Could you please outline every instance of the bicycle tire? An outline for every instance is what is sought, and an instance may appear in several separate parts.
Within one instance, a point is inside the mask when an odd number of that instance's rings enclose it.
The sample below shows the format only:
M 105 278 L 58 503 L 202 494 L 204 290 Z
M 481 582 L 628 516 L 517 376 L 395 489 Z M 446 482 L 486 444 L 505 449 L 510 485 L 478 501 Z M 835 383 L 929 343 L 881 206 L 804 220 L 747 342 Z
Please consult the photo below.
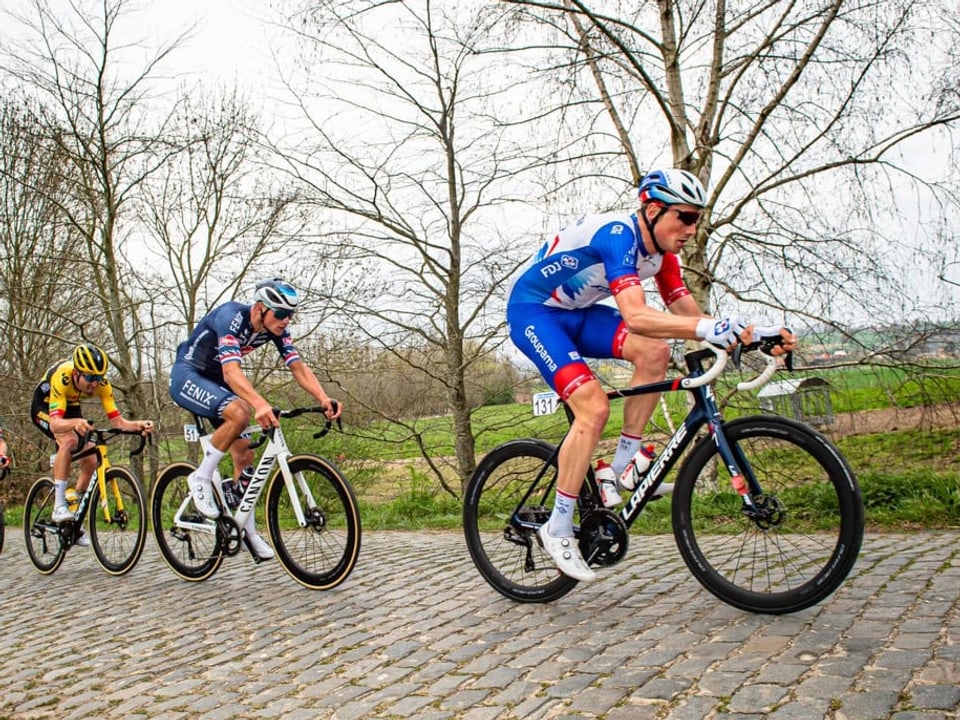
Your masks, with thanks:
M 516 522 L 515 511 L 530 490 L 533 504 L 524 508 L 530 518 L 544 523 L 552 506 L 557 468 L 553 445 L 537 439 L 521 439 L 508 442 L 496 447 L 481 460 L 469 481 L 464 495 L 463 524 L 468 551 L 481 576 L 495 589 L 510 600 L 527 603 L 554 601 L 570 592 L 579 582 L 561 573 L 552 559 L 541 546 L 533 528 Z M 546 466 L 547 470 L 537 482 L 538 475 Z
M 175 574 L 187 581 L 196 582 L 205 580 L 214 574 L 222 564 L 224 557 L 219 535 L 194 532 L 189 529 L 175 527 L 173 520 L 182 503 L 190 494 L 187 478 L 196 468 L 188 463 L 175 463 L 165 468 L 156 479 L 151 498 L 151 516 L 153 532 L 162 558 Z M 214 524 L 194 508 L 191 501 L 181 519 L 191 522 Z
M 765 494 L 758 501 L 770 509 L 770 516 L 758 523 L 743 515 L 741 497 L 731 486 L 729 475 L 718 470 L 717 448 L 712 438 L 701 439 L 681 466 L 672 499 L 672 518 L 676 542 L 687 567 L 703 586 L 722 601 L 746 611 L 769 614 L 793 613 L 823 601 L 840 586 L 855 564 L 863 538 L 865 516 L 861 492 L 851 468 L 836 447 L 820 433 L 799 422 L 776 416 L 749 416 L 723 424 L 723 432 L 744 474 L 756 477 Z
M 4 543 L 5 533 L 5 518 L 4 516 L 5 510 L 2 504 L 0 504 L 0 553 L 2 553 Z
M 266 509 L 268 529 L 278 561 L 290 576 L 305 587 L 317 590 L 327 590 L 338 586 L 350 575 L 356 564 L 361 544 L 361 520 L 357 501 L 352 487 L 336 466 L 321 456 L 305 454 L 290 457 L 288 463 L 291 473 L 307 484 L 316 506 L 308 508 L 302 493 L 298 493 L 307 521 L 305 528 L 299 525 L 290 500 L 282 473 L 279 468 L 273 474 L 267 492 Z
M 95 555 L 102 568 L 109 574 L 117 576 L 125 574 L 136 565 L 144 549 L 147 533 L 147 509 L 143 490 L 139 481 L 128 468 L 113 466 L 107 469 L 105 476 L 107 492 L 105 500 L 101 498 L 100 489 L 95 480 L 88 510 L 90 538 Z M 113 488 L 114 482 L 122 500 L 123 510 L 119 511 L 116 495 Z M 103 505 L 105 501 L 110 515 L 110 523 L 106 519 Z
M 62 563 L 66 552 L 61 541 L 59 528 L 52 522 L 51 518 L 55 503 L 55 493 L 53 481 L 47 477 L 41 477 L 33 483 L 27 494 L 24 505 L 23 527 L 28 556 L 32 564 L 41 574 L 48 575 L 56 571 Z

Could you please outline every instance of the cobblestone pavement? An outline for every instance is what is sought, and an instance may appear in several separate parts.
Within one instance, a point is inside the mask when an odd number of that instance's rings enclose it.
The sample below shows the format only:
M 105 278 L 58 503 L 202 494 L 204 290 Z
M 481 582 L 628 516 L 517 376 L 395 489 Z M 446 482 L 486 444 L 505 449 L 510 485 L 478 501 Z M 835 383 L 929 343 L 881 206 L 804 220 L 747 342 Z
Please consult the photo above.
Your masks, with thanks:
M 103 574 L 89 549 L 74 548 L 54 576 L 40 576 L 27 561 L 20 528 L 10 528 L 0 563 L 0 718 L 467 718 L 748 719 L 960 719 L 960 532 L 868 536 L 859 562 L 845 585 L 823 604 L 790 616 L 753 616 L 723 605 L 700 587 L 684 568 L 671 537 L 634 538 L 626 560 L 552 605 L 518 605 L 501 597 L 479 578 L 459 533 L 367 533 L 355 573 L 339 588 L 325 593 L 303 589 L 273 563 L 256 566 L 245 553 L 229 559 L 215 576 L 200 584 L 181 581 L 162 562 L 150 536 L 143 558 L 128 576 L 116 578 Z

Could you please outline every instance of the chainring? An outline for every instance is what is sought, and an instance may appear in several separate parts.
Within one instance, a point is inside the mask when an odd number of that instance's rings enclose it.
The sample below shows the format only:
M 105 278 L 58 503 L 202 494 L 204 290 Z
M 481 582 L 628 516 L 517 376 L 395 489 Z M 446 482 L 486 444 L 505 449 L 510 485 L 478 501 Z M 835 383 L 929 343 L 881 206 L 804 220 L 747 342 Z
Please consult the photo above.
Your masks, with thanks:
M 217 530 L 217 538 L 221 549 L 224 554 L 228 556 L 233 556 L 237 554 L 241 548 L 242 536 L 238 525 L 232 516 L 222 514 L 216 518 Z
M 580 522 L 579 546 L 584 559 L 589 565 L 600 566 L 612 566 L 623 558 L 627 550 L 629 537 L 626 525 L 619 514 L 605 508 L 588 511 Z

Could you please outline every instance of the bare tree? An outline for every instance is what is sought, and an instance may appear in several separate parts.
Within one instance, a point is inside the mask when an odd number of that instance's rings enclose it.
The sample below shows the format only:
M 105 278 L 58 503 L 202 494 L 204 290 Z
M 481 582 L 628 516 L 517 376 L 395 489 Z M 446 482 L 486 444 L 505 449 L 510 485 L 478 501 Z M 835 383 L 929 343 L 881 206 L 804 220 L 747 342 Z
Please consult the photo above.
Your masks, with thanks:
M 536 136 L 534 128 L 505 127 L 506 108 L 524 100 L 517 77 L 487 45 L 492 30 L 501 20 L 504 9 L 483 2 L 465 14 L 451 17 L 445 4 L 426 1 L 402 3 L 313 2 L 289 21 L 307 52 L 303 85 L 289 84 L 309 124 L 309 132 L 277 149 L 284 167 L 296 178 L 306 201 L 323 211 L 324 224 L 313 239 L 316 250 L 340 271 L 326 301 L 339 310 L 342 337 L 358 346 L 375 345 L 444 386 L 455 433 L 453 477 L 464 483 L 475 467 L 475 444 L 472 416 L 477 401 L 468 392 L 469 369 L 494 351 L 502 339 L 503 316 L 493 301 L 503 294 L 503 282 L 529 248 L 528 242 L 518 243 L 503 213 L 519 200 L 521 176 L 535 167 L 527 148 Z M 443 488 L 459 495 L 443 471 L 450 463 L 424 446 L 424 452 Z M 415 417 L 383 413 L 419 441 L 423 430 Z M 383 410 L 363 394 L 350 399 L 374 411 Z
M 182 38 L 178 38 L 146 59 L 132 65 L 138 47 L 114 46 L 117 24 L 132 5 L 126 0 L 70 4 L 66 13 L 59 4 L 55 10 L 47 0 L 32 0 L 29 11 L 17 18 L 26 40 L 6 50 L 5 71 L 39 100 L 32 121 L 56 151 L 64 172 L 57 201 L 70 230 L 85 243 L 84 259 L 94 271 L 85 290 L 94 299 L 111 339 L 106 343 L 100 334 L 81 331 L 81 338 L 106 345 L 132 416 L 148 416 L 150 395 L 143 386 L 145 380 L 139 346 L 151 334 L 142 325 L 141 306 L 150 299 L 138 297 L 130 280 L 138 271 L 139 264 L 125 264 L 123 253 L 137 246 L 137 232 L 128 221 L 130 205 L 142 185 L 173 152 L 164 137 L 169 117 L 159 110 L 150 94 L 149 79 Z
M 153 82 L 163 61 L 181 42 L 183 35 L 151 53 L 145 43 L 120 44 L 118 25 L 137 7 L 129 0 L 79 1 L 53 6 L 49 0 L 30 0 L 22 14 L 9 16 L 21 32 L 21 40 L 4 48 L 2 71 L 19 84 L 24 93 L 37 99 L 31 121 L 46 143 L 54 147 L 62 172 L 58 195 L 53 197 L 70 233 L 81 239 L 84 248 L 75 265 L 76 274 L 89 276 L 89 282 L 79 289 L 67 314 L 76 320 L 84 307 L 96 307 L 95 323 L 83 323 L 73 341 L 86 340 L 105 346 L 115 371 L 114 379 L 129 417 L 155 417 L 159 409 L 153 403 L 159 395 L 140 350 L 153 340 L 154 330 L 143 325 L 152 315 L 144 310 L 154 298 L 138 293 L 142 285 L 131 280 L 143 269 L 143 261 L 126 262 L 125 253 L 135 254 L 140 243 L 139 231 L 133 223 L 133 204 L 144 182 L 177 150 L 165 138 L 170 117 L 151 94 L 157 89 Z M 154 449 L 150 454 L 151 471 L 139 473 L 147 479 L 155 472 L 158 458 Z
M 0 394 L 7 433 L 17 441 L 18 469 L 28 470 L 46 456 L 50 446 L 33 428 L 28 413 L 33 391 L 49 363 L 67 348 L 85 325 L 93 331 L 97 316 L 86 306 L 80 289 L 91 281 L 92 269 L 86 264 L 74 262 L 85 251 L 81 237 L 71 231 L 56 200 L 64 190 L 63 164 L 55 147 L 36 134 L 32 119 L 36 113 L 29 99 L 9 97 L 0 103 L 0 348 L 0 373 L 4 378 Z
M 736 4 L 659 0 L 655 3 L 510 0 L 520 19 L 532 19 L 559 48 L 546 73 L 587 111 L 566 117 L 577 122 L 592 111 L 606 117 L 605 173 L 610 174 L 609 154 L 620 156 L 620 177 L 634 185 L 643 170 L 656 165 L 680 166 L 697 174 L 710 189 L 709 215 L 696 240 L 683 249 L 687 281 L 702 306 L 766 306 L 791 319 L 819 323 L 827 318 L 843 328 L 885 312 L 892 317 L 921 317 L 943 313 L 941 292 L 917 293 L 918 281 L 930 268 L 920 242 L 910 262 L 918 270 L 904 273 L 900 253 L 891 253 L 919 223 L 917 197 L 957 212 L 957 175 L 921 169 L 912 159 L 918 149 L 933 156 L 941 142 L 953 149 L 948 133 L 960 117 L 954 83 L 930 82 L 956 44 L 933 20 L 950 9 L 942 0 L 902 0 L 886 3 L 815 0 L 798 3 Z M 933 137 L 926 149 L 918 142 Z

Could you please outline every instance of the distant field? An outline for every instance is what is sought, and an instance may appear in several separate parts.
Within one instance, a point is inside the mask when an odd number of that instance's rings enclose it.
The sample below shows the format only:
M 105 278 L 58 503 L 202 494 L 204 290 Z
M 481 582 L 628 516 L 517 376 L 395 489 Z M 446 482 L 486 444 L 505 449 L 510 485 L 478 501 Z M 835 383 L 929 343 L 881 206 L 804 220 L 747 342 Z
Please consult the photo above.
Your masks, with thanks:
M 910 375 L 903 371 L 886 368 L 846 368 L 831 370 L 807 370 L 777 377 L 820 377 L 829 383 L 832 406 L 835 413 L 852 412 L 890 407 L 912 407 L 936 403 L 960 401 L 960 369 L 930 369 L 924 376 Z M 326 454 L 380 461 L 392 461 L 418 457 L 421 447 L 429 448 L 432 455 L 441 457 L 453 455 L 452 422 L 448 416 L 411 420 L 402 428 L 395 425 L 377 424 L 365 428 L 345 427 L 345 434 L 332 433 L 319 442 Z M 478 452 L 482 454 L 498 444 L 514 438 L 531 436 L 554 440 L 561 437 L 567 425 L 561 408 L 552 416 L 534 417 L 530 404 L 512 404 L 479 408 L 474 414 L 473 423 Z M 726 413 L 730 417 L 759 412 L 760 406 L 755 393 L 733 395 Z M 678 392 L 666 395 L 668 411 L 675 423 L 686 414 L 687 393 Z M 604 434 L 605 439 L 619 436 L 621 422 L 621 402 L 615 401 L 611 419 Z M 716 395 L 723 402 L 738 379 L 728 373 L 717 385 Z M 658 407 L 652 421 L 655 427 L 664 430 L 668 428 L 662 408 Z M 311 438 L 306 444 L 316 443 Z

